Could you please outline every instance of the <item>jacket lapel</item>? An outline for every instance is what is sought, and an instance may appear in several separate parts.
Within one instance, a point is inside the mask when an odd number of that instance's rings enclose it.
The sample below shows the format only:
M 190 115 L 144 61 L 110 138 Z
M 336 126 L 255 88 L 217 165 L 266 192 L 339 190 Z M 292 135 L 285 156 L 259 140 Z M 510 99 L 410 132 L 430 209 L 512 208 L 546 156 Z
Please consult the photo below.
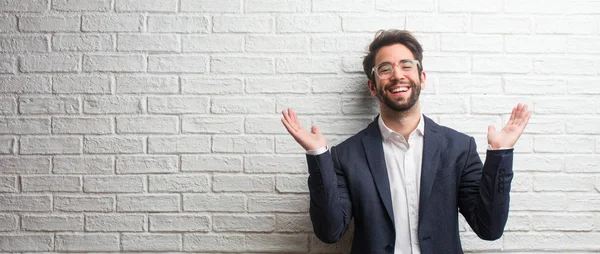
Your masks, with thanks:
M 419 205 L 419 217 L 423 219 L 423 211 L 425 211 L 432 190 L 433 184 L 437 171 L 440 155 L 439 144 L 442 137 L 437 131 L 439 126 L 432 120 L 424 116 L 425 121 L 424 126 L 425 131 L 424 136 L 421 176 L 420 196 Z
M 365 134 L 362 138 L 363 147 L 365 152 L 368 164 L 374 180 L 379 195 L 393 224 L 394 219 L 392 208 L 390 187 L 383 149 L 381 133 L 378 124 L 378 117 L 376 117 L 374 121 L 367 127 Z

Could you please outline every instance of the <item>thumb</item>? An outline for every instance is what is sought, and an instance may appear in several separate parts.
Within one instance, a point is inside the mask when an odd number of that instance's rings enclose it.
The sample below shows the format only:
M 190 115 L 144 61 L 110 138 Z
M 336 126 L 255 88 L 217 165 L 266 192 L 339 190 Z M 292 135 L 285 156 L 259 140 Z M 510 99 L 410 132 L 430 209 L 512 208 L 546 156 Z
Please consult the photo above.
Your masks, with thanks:
M 316 125 L 313 125 L 311 129 L 311 132 L 316 135 L 320 135 L 318 136 L 322 135 L 322 134 Z
M 496 132 L 496 128 L 492 125 L 489 125 L 488 128 L 488 134 L 491 134 Z

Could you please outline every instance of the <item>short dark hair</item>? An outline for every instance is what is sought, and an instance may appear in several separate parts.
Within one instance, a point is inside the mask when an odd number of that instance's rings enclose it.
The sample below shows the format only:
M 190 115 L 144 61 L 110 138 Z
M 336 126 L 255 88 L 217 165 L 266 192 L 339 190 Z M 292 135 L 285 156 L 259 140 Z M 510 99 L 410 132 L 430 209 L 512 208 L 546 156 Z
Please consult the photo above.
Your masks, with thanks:
M 419 80 L 423 69 L 422 57 L 423 59 L 423 51 L 422 47 L 415 37 L 409 32 L 405 30 L 389 29 L 391 30 L 378 30 L 374 39 L 369 46 L 367 54 L 363 60 L 363 68 L 365 73 L 371 82 L 375 82 L 374 74 L 371 71 L 375 64 L 375 57 L 379 50 L 383 47 L 395 44 L 401 44 L 407 47 L 411 51 L 415 58 L 419 63 L 418 69 L 419 73 Z

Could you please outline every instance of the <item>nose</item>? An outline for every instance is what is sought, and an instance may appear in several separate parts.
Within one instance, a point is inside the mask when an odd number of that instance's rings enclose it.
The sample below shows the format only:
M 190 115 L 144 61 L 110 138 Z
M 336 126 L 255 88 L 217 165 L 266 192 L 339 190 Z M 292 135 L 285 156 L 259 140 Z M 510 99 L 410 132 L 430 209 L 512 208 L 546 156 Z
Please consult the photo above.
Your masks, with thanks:
M 394 70 L 392 75 L 392 79 L 395 80 L 400 80 L 405 79 L 405 74 L 400 65 L 401 64 L 396 63 L 392 65 Z

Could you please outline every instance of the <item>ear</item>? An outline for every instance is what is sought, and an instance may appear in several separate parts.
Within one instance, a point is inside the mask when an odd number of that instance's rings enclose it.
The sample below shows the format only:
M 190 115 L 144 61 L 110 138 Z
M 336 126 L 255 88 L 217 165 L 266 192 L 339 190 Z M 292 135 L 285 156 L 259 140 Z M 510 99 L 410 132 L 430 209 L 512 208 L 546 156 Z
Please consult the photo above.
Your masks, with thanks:
M 370 80 L 368 80 L 368 83 L 367 83 L 369 91 L 372 96 L 376 96 L 377 94 L 377 90 L 375 84 Z
M 426 86 L 426 74 L 423 70 L 421 73 L 421 90 L 424 90 Z

